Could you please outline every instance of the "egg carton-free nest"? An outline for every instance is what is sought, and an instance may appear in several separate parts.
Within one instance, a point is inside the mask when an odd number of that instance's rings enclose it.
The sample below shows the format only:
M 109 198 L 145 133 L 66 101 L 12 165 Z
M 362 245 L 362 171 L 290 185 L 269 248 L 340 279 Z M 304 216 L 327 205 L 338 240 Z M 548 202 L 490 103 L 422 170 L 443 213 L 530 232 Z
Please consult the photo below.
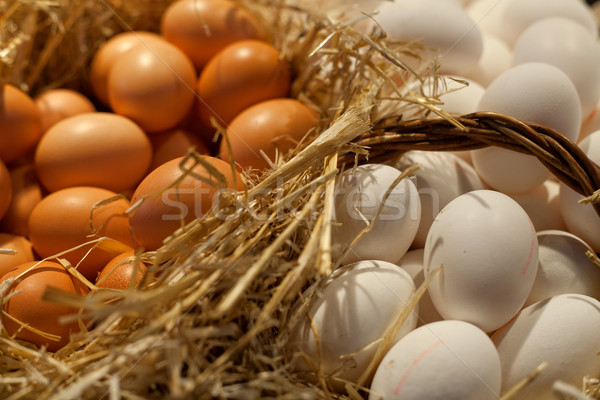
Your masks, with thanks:
M 292 327 L 302 318 L 301 305 L 310 303 L 312 295 L 302 296 L 306 288 L 322 283 L 336 267 L 330 236 L 334 178 L 340 170 L 366 160 L 375 160 L 412 149 L 444 151 L 499 146 L 537 156 L 557 178 L 588 198 L 598 212 L 599 169 L 576 146 L 551 129 L 495 113 L 478 113 L 455 118 L 439 110 L 437 98 L 423 96 L 418 89 L 425 77 L 436 77 L 435 65 L 424 62 L 419 70 L 405 69 L 404 58 L 420 57 L 428 52 L 417 44 L 393 44 L 383 37 L 362 35 L 350 26 L 336 24 L 313 11 L 278 0 L 243 2 L 272 28 L 272 40 L 294 67 L 293 96 L 321 110 L 321 123 L 315 135 L 291 153 L 274 161 L 275 169 L 261 173 L 247 173 L 248 191 L 239 197 L 224 199 L 221 211 L 229 216 L 223 222 L 212 217 L 195 221 L 176 232 L 158 251 L 137 254 L 150 267 L 138 291 L 98 291 L 83 300 L 49 289 L 47 299 L 84 308 L 95 327 L 73 337 L 73 341 L 54 355 L 6 337 L 0 337 L 0 397 L 13 399 L 178 398 L 363 398 L 366 389 L 348 384 L 348 396 L 337 395 L 322 384 L 309 384 L 290 369 L 292 355 L 285 351 Z M 156 30 L 160 13 L 171 1 L 66 1 L 6 2 L 0 27 L 2 54 L 2 82 L 11 82 L 34 93 L 48 87 L 71 86 L 86 92 L 86 69 L 94 50 L 109 37 L 127 28 Z M 586 384 L 589 394 L 600 398 L 597 382 L 592 379 Z M 398 72 L 406 79 L 398 88 L 389 77 Z

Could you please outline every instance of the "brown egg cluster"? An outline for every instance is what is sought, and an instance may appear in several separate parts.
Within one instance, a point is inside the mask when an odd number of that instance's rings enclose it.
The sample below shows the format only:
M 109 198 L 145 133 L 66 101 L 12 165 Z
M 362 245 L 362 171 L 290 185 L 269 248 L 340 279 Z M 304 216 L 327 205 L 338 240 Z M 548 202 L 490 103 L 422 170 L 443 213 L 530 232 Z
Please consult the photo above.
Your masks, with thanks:
M 265 169 L 293 148 L 313 130 L 318 121 L 317 113 L 299 101 L 288 98 L 292 72 L 287 60 L 269 41 L 260 21 L 249 12 L 230 0 L 177 0 L 164 12 L 159 33 L 133 31 L 117 34 L 102 45 L 91 60 L 89 75 L 92 93 L 88 96 L 66 88 L 52 89 L 32 96 L 9 83 L 0 86 L 0 247 L 7 250 L 0 257 L 0 282 L 15 278 L 10 290 L 22 292 L 4 304 L 2 321 L 9 334 L 54 351 L 62 347 L 79 328 L 78 324 L 59 325 L 58 318 L 78 311 L 47 302 L 41 298 L 48 285 L 85 296 L 87 288 L 64 266 L 70 264 L 88 281 L 89 288 L 134 289 L 145 271 L 145 265 L 133 262 L 134 254 L 159 249 L 167 238 L 184 223 L 210 215 L 222 190 L 242 192 L 247 188 L 241 171 L 248 168 Z M 224 131 L 231 146 L 219 145 L 216 131 Z M 193 148 L 200 158 L 184 157 Z M 192 168 L 192 173 L 183 177 L 185 168 Z M 113 246 L 100 245 L 109 238 Z

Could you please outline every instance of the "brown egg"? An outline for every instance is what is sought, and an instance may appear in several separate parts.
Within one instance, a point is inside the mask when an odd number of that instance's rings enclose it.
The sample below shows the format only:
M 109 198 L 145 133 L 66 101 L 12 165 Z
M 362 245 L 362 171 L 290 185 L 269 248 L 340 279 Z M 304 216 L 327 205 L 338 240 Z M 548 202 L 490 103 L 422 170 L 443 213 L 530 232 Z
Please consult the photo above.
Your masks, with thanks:
M 96 112 L 95 107 L 91 101 L 81 93 L 68 89 L 54 89 L 45 92 L 35 98 L 35 103 L 40 113 L 42 125 L 42 130 L 45 132 L 56 123 L 68 117 L 83 113 Z
M 119 192 L 138 184 L 149 168 L 152 156 L 151 143 L 142 129 L 128 118 L 110 113 L 86 113 L 70 117 L 54 125 L 41 139 L 35 154 L 35 165 L 40 181 L 50 192 L 73 186 L 96 186 Z
M 89 292 L 84 285 L 69 274 L 61 264 L 54 262 L 44 261 L 39 263 L 35 262 L 28 262 L 20 265 L 0 278 L 0 283 L 11 277 L 16 278 L 8 293 L 21 292 L 11 297 L 2 307 L 3 311 L 19 321 L 47 334 L 60 336 L 60 340 L 56 341 L 46 338 L 21 326 L 2 313 L 2 322 L 9 334 L 39 346 L 45 346 L 49 351 L 54 352 L 65 346 L 70 341 L 70 334 L 80 331 L 78 320 L 64 325 L 58 320 L 63 317 L 77 314 L 78 310 L 69 306 L 43 300 L 42 297 L 49 286 L 80 296 L 84 296 Z
M 26 237 L 7 233 L 0 233 L 0 249 L 9 249 L 16 250 L 16 254 L 0 254 L 0 278 L 14 268 L 24 263 L 34 261 L 35 259 L 30 241 Z
M 133 250 L 121 254 L 110 260 L 100 273 L 96 281 L 96 286 L 102 288 L 107 288 L 124 290 L 135 287 L 141 280 L 146 269 L 146 266 L 142 263 L 136 260 L 135 253 Z M 135 280 L 132 282 L 135 275 Z
M 227 130 L 227 138 L 230 144 L 234 161 L 244 168 L 250 167 L 260 169 L 270 166 L 260 153 L 261 149 L 273 162 L 277 154 L 284 155 L 296 146 L 309 132 L 315 128 L 318 122 L 317 113 L 299 101 L 292 99 L 283 98 L 268 100 L 254 105 L 243 111 L 232 121 Z M 226 141 L 222 139 L 220 151 L 221 158 L 229 162 L 230 156 Z
M 200 99 L 199 106 L 200 117 L 205 124 L 210 126 L 210 118 L 214 117 L 220 126 L 225 126 L 231 122 L 235 116 L 248 107 L 261 101 L 273 98 L 285 97 L 288 93 L 290 84 L 290 70 L 286 61 L 282 59 L 280 52 L 269 44 L 255 40 L 242 40 L 229 45 L 218 53 L 210 60 L 201 73 L 198 81 L 197 90 Z
M 43 198 L 42 189 L 37 177 L 33 163 L 26 163 L 14 166 L 9 170 L 12 184 L 12 199 L 9 206 L 0 223 L 0 227 L 2 231 L 24 236 L 28 236 L 29 231 L 28 226 L 28 220 L 32 210 L 35 206 Z
M 166 162 L 186 155 L 191 148 L 194 148 L 197 153 L 205 155 L 209 154 L 208 148 L 204 141 L 196 135 L 187 130 L 178 128 L 164 132 L 150 135 L 149 138 L 152 144 L 153 152 L 153 156 L 151 166 L 151 171 Z
M 214 181 L 214 185 L 210 185 L 190 175 L 186 176 L 176 187 L 166 189 L 184 174 L 180 164 L 185 160 L 184 167 L 189 169 L 194 165 L 191 158 L 178 158 L 170 161 L 153 170 L 140 184 L 132 197 L 131 204 L 135 205 L 143 197 L 153 193 L 162 193 L 145 199 L 140 205 L 133 210 L 130 216 L 130 226 L 135 240 L 147 250 L 155 250 L 162 246 L 164 240 L 181 226 L 181 221 L 188 223 L 197 218 L 202 218 L 211 211 L 213 202 L 217 200 L 217 196 L 221 189 L 233 188 L 240 191 L 244 189 L 243 181 L 237 171 L 233 175 L 231 165 L 219 159 L 208 156 L 201 156 L 202 160 L 210 165 L 223 175 L 226 181 L 221 185 L 217 177 L 200 164 L 194 167 L 193 173 L 201 177 Z
M 224 47 L 236 41 L 244 39 L 260 39 L 264 37 L 263 29 L 252 14 L 232 1 L 224 0 L 180 0 L 172 3 L 163 14 L 161 22 L 161 33 L 164 38 L 175 45 L 190 57 L 199 72 L 209 59 Z
M 0 159 L 0 220 L 5 215 L 10 205 L 13 195 L 12 180 L 9 172 L 7 168 L 4 163 Z
M 0 85 L 0 158 L 4 163 L 8 164 L 26 155 L 33 150 L 42 134 L 42 127 L 39 112 L 32 98 L 24 92 L 9 84 Z
M 187 114 L 193 104 L 196 73 L 193 64 L 185 54 L 175 46 L 167 42 L 151 42 L 146 46 L 136 46 L 118 58 L 110 71 L 108 82 L 108 91 L 110 106 L 116 113 L 129 117 L 137 123 L 147 132 L 156 132 L 172 128 L 180 122 Z
M 29 221 L 30 240 L 36 253 L 43 258 L 49 257 L 96 239 L 105 236 L 116 240 L 130 247 L 135 247 L 129 229 L 129 219 L 125 212 L 129 206 L 129 202 L 122 198 L 112 202 L 94 207 L 98 203 L 117 194 L 105 189 L 90 187 L 72 187 L 49 194 L 36 205 L 31 214 Z M 106 250 L 96 248 L 86 255 L 93 245 L 87 245 L 79 249 L 70 252 L 62 256 L 75 266 L 85 256 L 78 269 L 86 278 L 93 282 L 96 278 L 98 273 L 115 254 Z
M 158 41 L 165 41 L 160 35 L 154 33 L 142 31 L 130 31 L 117 34 L 104 43 L 95 53 L 90 66 L 89 76 L 94 94 L 99 101 L 105 105 L 109 105 L 108 88 L 108 78 L 110 70 L 117 59 L 119 59 L 122 55 L 136 46 L 141 45 L 145 46 Z

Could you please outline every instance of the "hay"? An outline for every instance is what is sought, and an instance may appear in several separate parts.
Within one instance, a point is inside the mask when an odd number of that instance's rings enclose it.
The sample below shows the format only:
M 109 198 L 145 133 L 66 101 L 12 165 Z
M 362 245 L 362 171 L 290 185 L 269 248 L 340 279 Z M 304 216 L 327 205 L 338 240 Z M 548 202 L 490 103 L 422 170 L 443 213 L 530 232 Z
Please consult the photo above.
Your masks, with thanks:
M 425 76 L 437 78 L 433 67 L 424 74 L 406 69 L 401 57 L 418 56 L 422 50 L 418 44 L 391 44 L 383 37 L 362 35 L 350 26 L 337 24 L 309 10 L 279 0 L 242 2 L 272 28 L 272 40 L 294 67 L 293 96 L 320 110 L 321 121 L 313 136 L 290 154 L 274 159 L 272 172 L 247 171 L 248 190 L 241 195 L 225 194 L 220 201 L 218 214 L 186 225 L 172 235 L 158 251 L 136 254 L 149 267 L 137 290 L 118 291 L 95 288 L 88 298 L 72 297 L 56 290 L 47 290 L 46 299 L 81 307 L 94 327 L 73 337 L 69 345 L 54 354 L 5 337 L 0 338 L 0 397 L 9 399 L 154 398 L 363 398 L 366 388 L 348 385 L 349 396 L 333 394 L 320 376 L 321 385 L 308 383 L 295 374 L 290 366 L 297 355 L 286 352 L 287 341 L 316 289 L 303 296 L 307 288 L 318 288 L 335 268 L 330 236 L 334 178 L 341 170 L 363 160 L 384 156 L 391 151 L 421 148 L 443 142 L 446 150 L 501 144 L 519 151 L 531 151 L 533 143 L 544 151 L 546 163 L 587 196 L 600 187 L 597 170 L 575 148 L 556 139 L 546 128 L 513 120 L 501 115 L 483 114 L 454 118 L 438 109 L 439 99 L 423 96 L 418 89 Z M 94 50 L 107 38 L 128 28 L 156 30 L 158 18 L 170 0 L 106 1 L 65 0 L 37 2 L 7 2 L 0 26 L 0 80 L 16 84 L 33 94 L 50 87 L 67 86 L 89 93 L 86 70 Z M 405 83 L 399 87 L 389 76 L 400 74 Z M 546 134 L 541 141 L 531 135 L 539 132 Z M 7 289 L 6 285 L 0 288 L 0 300 Z M 433 113 L 438 119 L 425 119 Z M 527 145 L 518 141 L 528 137 Z

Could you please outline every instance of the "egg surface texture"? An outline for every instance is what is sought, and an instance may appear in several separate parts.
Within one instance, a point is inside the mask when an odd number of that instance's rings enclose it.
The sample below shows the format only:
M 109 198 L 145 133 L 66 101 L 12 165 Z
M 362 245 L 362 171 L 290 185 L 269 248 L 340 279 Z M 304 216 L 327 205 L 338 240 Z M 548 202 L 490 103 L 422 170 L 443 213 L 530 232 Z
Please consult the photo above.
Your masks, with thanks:
M 53 126 L 44 136 L 37 147 L 35 155 L 35 165 L 41 183 L 50 191 L 76 186 L 95 186 L 118 192 L 134 187 L 145 175 L 150 165 L 152 154 L 151 143 L 142 129 L 128 118 L 110 113 L 86 113 L 67 118 Z
M 376 353 L 377 345 L 366 347 L 382 337 L 386 329 L 391 325 L 404 309 L 409 298 L 415 291 L 414 283 L 406 271 L 393 264 L 381 261 L 365 260 L 343 267 L 343 272 L 329 279 L 318 298 L 310 307 L 309 314 L 319 337 L 318 344 L 308 318 L 301 325 L 293 340 L 300 350 L 307 354 L 313 362 L 318 362 L 320 353 L 321 368 L 324 375 L 334 374 L 331 380 L 332 384 L 339 389 L 343 388 L 343 382 L 336 379 L 342 379 L 357 382 Z M 417 313 L 412 311 L 394 338 L 394 343 L 416 327 Z
M 522 121 L 536 122 L 554 129 L 573 141 L 577 138 L 582 119 L 581 107 L 577 90 L 566 74 L 554 66 L 543 63 L 524 63 L 511 68 L 496 78 L 487 88 L 478 106 L 479 111 L 492 111 L 506 114 Z M 550 175 L 548 169 L 532 155 L 519 153 L 494 146 L 472 151 L 471 154 L 474 167 L 484 182 L 493 188 L 505 193 L 518 193 L 528 191 L 543 183 Z
M 248 108 L 235 117 L 227 129 L 227 140 L 221 140 L 220 155 L 225 161 L 230 161 L 229 146 L 231 146 L 231 155 L 234 161 L 242 167 L 261 169 L 269 167 L 269 163 L 265 159 L 261 151 L 272 161 L 275 161 L 277 155 L 285 156 L 287 152 L 297 146 L 308 133 L 315 128 L 318 121 L 317 113 L 297 100 L 293 99 L 282 98 L 269 100 L 258 103 Z
M 393 162 L 393 166 L 401 170 L 405 169 L 416 163 L 420 168 L 414 173 L 414 182 L 418 190 L 421 207 L 421 218 L 418 230 L 412 245 L 415 248 L 423 248 L 430 227 L 440 210 L 459 195 L 475 190 L 484 189 L 483 184 L 472 166 L 457 156 L 450 153 L 421 151 L 409 151 Z
M 163 164 L 173 159 L 185 156 L 192 147 L 197 153 L 207 155 L 209 154 L 209 150 L 205 142 L 196 134 L 186 129 L 180 128 L 175 128 L 170 130 L 149 135 L 149 138 L 152 145 L 152 160 L 150 170 L 153 170 Z
M 596 299 L 583 295 L 575 294 L 562 294 L 531 305 L 521 311 L 516 318 L 493 334 L 491 339 L 496 345 L 501 359 L 503 381 L 502 392 L 506 391 L 528 376 L 543 362 L 549 363 L 534 380 L 516 393 L 514 400 L 555 400 L 552 388 L 554 381 L 558 380 L 579 387 L 585 375 L 597 377 L 600 373 L 600 355 L 598 355 L 600 320 L 600 302 Z
M 133 236 L 146 250 L 155 250 L 162 246 L 163 240 L 173 233 L 184 224 L 188 223 L 197 218 L 204 218 L 215 210 L 222 192 L 240 191 L 244 189 L 244 184 L 242 178 L 237 171 L 233 172 L 230 164 L 216 158 L 208 156 L 201 156 L 198 164 L 190 158 L 181 157 L 170 161 L 160 166 L 147 175 L 137 188 L 130 202 L 137 207 L 131 212 L 130 223 Z M 190 169 L 202 180 L 189 174 L 176 186 L 170 187 Z M 210 183 L 202 181 L 208 179 Z
M 161 34 L 166 40 L 180 48 L 193 62 L 199 72 L 209 60 L 213 56 L 226 46 L 239 40 L 248 39 L 261 39 L 264 34 L 262 28 L 254 16 L 234 2 L 225 0 L 180 0 L 172 3 L 163 14 L 161 21 Z
M 39 346 L 45 346 L 49 351 L 54 352 L 65 346 L 69 342 L 70 334 L 80 331 L 78 320 L 65 324 L 60 324 L 59 318 L 76 314 L 78 310 L 69 306 L 46 301 L 41 298 L 49 285 L 56 288 L 78 296 L 85 296 L 88 290 L 83 284 L 67 272 L 61 264 L 49 261 L 24 263 L 0 278 L 0 284 L 11 277 L 16 279 L 7 293 L 21 292 L 3 304 L 2 310 L 23 323 L 45 333 L 61 337 L 58 341 L 46 338 L 25 328 L 19 330 L 20 325 L 2 313 L 2 324 L 9 334 Z
M 124 54 L 138 45 L 147 46 L 157 41 L 161 42 L 165 39 L 155 33 L 142 31 L 130 31 L 117 34 L 106 41 L 98 50 L 94 55 L 91 63 L 89 72 L 92 89 L 96 98 L 105 106 L 109 106 L 108 83 L 109 75 L 112 68 L 116 61 Z
M 45 92 L 35 98 L 35 103 L 40 113 L 42 125 L 42 129 L 45 133 L 51 126 L 64 119 L 78 114 L 94 112 L 96 111 L 95 107 L 91 101 L 79 92 L 68 89 L 53 89 Z
M 96 287 L 105 288 L 124 290 L 134 288 L 141 280 L 146 269 L 145 265 L 136 259 L 135 252 L 132 250 L 118 255 L 109 261 L 101 271 L 96 280 Z
M 0 233 L 0 248 L 5 249 L 11 249 L 16 251 L 16 254 L 0 254 L 0 278 L 7 273 L 21 264 L 28 262 L 34 261 L 34 257 L 31 242 L 26 237 L 7 233 Z
M 541 19 L 528 27 L 519 37 L 514 50 L 513 64 L 517 65 L 529 62 L 542 62 L 556 66 L 570 78 L 578 92 L 581 104 L 583 118 L 591 114 L 600 97 L 600 46 L 584 27 L 571 19 L 559 17 Z
M 288 65 L 276 48 L 264 42 L 255 40 L 242 40 L 229 45 L 218 53 L 210 60 L 201 73 L 197 85 L 199 115 L 206 126 L 211 126 L 211 117 L 220 125 L 225 126 L 231 122 L 233 118 L 249 106 L 268 99 L 286 97 L 289 91 L 290 79 L 290 70 Z
M 184 119 L 193 104 L 194 98 L 194 87 L 196 80 L 196 74 L 193 64 L 185 54 L 175 46 L 165 41 L 152 41 L 146 46 L 136 46 L 119 57 L 111 68 L 108 79 L 108 94 L 110 106 L 115 113 L 129 117 L 147 132 L 156 132 L 172 128 Z
M 87 243 L 93 239 L 106 236 L 131 247 L 134 247 L 129 230 L 128 216 L 125 212 L 129 206 L 129 202 L 123 198 L 118 198 L 104 204 L 99 202 L 115 197 L 117 193 L 104 189 L 93 187 L 72 187 L 49 194 L 36 205 L 31 214 L 29 222 L 30 239 L 34 249 L 42 258 L 49 257 Z M 101 268 L 116 255 L 101 249 L 94 249 L 89 252 L 93 245 L 89 244 L 67 253 L 62 256 L 74 266 L 79 263 L 77 269 L 89 280 L 93 282 Z
M 425 399 L 464 400 L 490 400 L 499 398 L 501 382 L 501 369 L 499 356 L 492 342 L 486 334 L 475 326 L 466 322 L 450 320 L 435 322 L 420 327 L 409 333 L 394 345 L 385 356 L 377 369 L 370 388 L 369 400 L 421 400 Z
M 421 205 L 416 187 L 410 179 L 403 179 L 393 187 L 394 182 L 400 177 L 401 173 L 398 169 L 382 164 L 367 164 L 345 171 L 336 178 L 334 212 L 331 235 L 332 244 L 337 248 L 340 257 L 345 252 L 342 263 L 349 263 L 365 259 L 377 259 L 390 262 L 396 262 L 407 252 L 418 230 L 421 217 Z M 361 232 L 372 224 L 371 228 L 351 247 L 352 243 Z M 385 195 L 388 189 L 391 193 L 386 199 Z
M 42 134 L 42 126 L 39 112 L 32 98 L 24 92 L 13 86 L 8 84 L 0 85 L 0 159 L 7 164 L 17 160 L 25 156 L 33 150 Z
M 586 255 L 587 250 L 593 252 L 590 246 L 578 237 L 567 232 L 555 230 L 538 232 L 539 254 L 539 265 L 537 275 L 531 292 L 525 304 L 527 306 L 550 297 L 561 294 L 581 294 L 600 299 L 600 269 Z
M 5 164 L 0 160 L 0 219 L 6 214 L 10 206 L 13 196 L 13 191 L 12 178 L 10 173 Z
M 488 333 L 495 330 L 510 320 L 521 308 L 530 292 L 536 275 L 538 263 L 538 243 L 535 230 L 525 211 L 511 198 L 499 192 L 488 190 L 477 190 L 459 196 L 444 207 L 432 224 L 425 243 L 424 265 L 426 278 L 442 265 L 442 271 L 433 279 L 428 290 L 435 307 L 444 318 L 462 320 L 472 323 Z
M 24 236 L 28 236 L 28 220 L 32 210 L 41 199 L 43 195 L 41 186 L 38 180 L 34 165 L 31 162 L 13 166 L 9 171 L 12 185 L 12 198 L 9 206 L 4 216 L 0 221 L 0 229 L 5 232 L 11 233 Z
M 477 25 L 458 5 L 447 2 L 431 0 L 421 0 L 417 2 L 410 0 L 397 0 L 393 2 L 381 2 L 377 9 L 378 14 L 373 15 L 373 22 L 371 28 L 379 26 L 386 33 L 390 40 L 405 42 L 419 41 L 425 47 L 424 56 L 428 57 L 428 51 L 433 58 L 437 57 L 441 61 L 439 73 L 460 74 L 476 65 L 483 51 L 483 42 L 481 33 Z

